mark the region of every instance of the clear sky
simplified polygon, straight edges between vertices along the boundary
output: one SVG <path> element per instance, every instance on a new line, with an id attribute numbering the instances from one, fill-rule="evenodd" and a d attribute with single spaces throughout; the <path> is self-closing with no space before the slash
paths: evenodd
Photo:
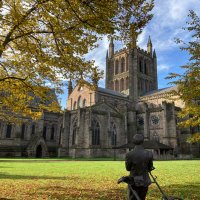
<path id="1" fill-rule="evenodd" d="M 153 18 L 144 29 L 141 35 L 139 36 L 137 45 L 145 50 L 149 36 L 150 34 L 153 46 L 156 51 L 158 64 L 158 87 L 162 88 L 171 86 L 167 83 L 170 81 L 164 78 L 171 72 L 175 72 L 182 73 L 180 66 L 187 63 L 189 57 L 186 52 L 180 50 L 179 46 L 175 42 L 175 38 L 180 38 L 186 42 L 191 41 L 191 35 L 187 31 L 182 29 L 188 24 L 185 23 L 189 20 L 188 16 L 189 10 L 194 10 L 200 17 L 200 0 L 155 0 L 155 6 L 153 10 L 154 17 Z M 108 48 L 108 42 L 106 37 L 101 41 L 99 41 L 99 47 L 91 52 L 87 55 L 87 59 L 91 59 L 95 60 L 96 65 L 103 70 L 105 69 L 105 62 L 106 52 Z M 64 94 L 60 98 L 61 104 L 64 109 L 66 107 L 67 93 L 67 87 L 64 87 Z M 115 50 L 120 49 L 122 45 L 117 41 L 115 44 Z M 104 78 L 99 83 L 99 87 L 104 87 Z"/>

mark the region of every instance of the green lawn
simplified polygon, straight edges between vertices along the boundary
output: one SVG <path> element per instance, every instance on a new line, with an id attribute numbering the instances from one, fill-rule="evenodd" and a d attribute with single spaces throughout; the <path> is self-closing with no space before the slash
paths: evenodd
<path id="1" fill-rule="evenodd" d="M 0 199 L 17 199 L 21 200 L 48 199 L 86 199 L 90 200 L 94 199 L 107 200 L 126 199 L 126 185 L 122 184 L 118 185 L 116 182 L 120 176 L 129 174 L 125 170 L 123 161 L 84 161 L 56 160 L 52 160 L 11 159 L 0 159 Z M 158 181 L 167 194 L 181 197 L 185 200 L 200 200 L 200 160 L 198 161 L 157 161 L 153 163 L 156 168 L 152 173 L 158 177 Z M 152 184 L 149 189 L 147 200 L 155 200 L 160 199 L 161 196 L 158 190 L 154 184 Z"/>

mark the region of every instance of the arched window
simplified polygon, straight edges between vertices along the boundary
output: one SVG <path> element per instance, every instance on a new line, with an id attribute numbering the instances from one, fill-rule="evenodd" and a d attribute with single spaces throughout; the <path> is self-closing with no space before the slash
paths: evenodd
<path id="1" fill-rule="evenodd" d="M 111 123 L 110 127 L 111 133 L 111 144 L 112 146 L 116 146 L 117 144 L 117 133 L 115 124 L 112 122 Z"/>
<path id="2" fill-rule="evenodd" d="M 35 133 L 35 124 L 32 125 L 31 134 L 34 135 Z"/>
<path id="3" fill-rule="evenodd" d="M 100 127 L 99 123 L 95 120 L 93 120 L 92 123 L 92 145 L 100 145 Z"/>
<path id="4" fill-rule="evenodd" d="M 43 138 L 46 139 L 46 131 L 47 129 L 45 125 L 43 128 Z"/>
<path id="5" fill-rule="evenodd" d="M 25 124 L 23 122 L 21 129 L 21 139 L 24 139 L 25 133 Z"/>
<path id="6" fill-rule="evenodd" d="M 77 106 L 77 108 L 81 108 L 82 106 L 82 101 L 81 96 L 79 96 Z"/>
<path id="7" fill-rule="evenodd" d="M 139 71 L 142 72 L 143 72 L 142 60 L 140 58 L 139 63 Z"/>
<path id="8" fill-rule="evenodd" d="M 74 111 L 76 108 L 76 102 L 75 100 L 73 107 Z"/>
<path id="9" fill-rule="evenodd" d="M 129 77 L 127 77 L 126 80 L 126 90 L 129 89 Z"/>
<path id="10" fill-rule="evenodd" d="M 9 124 L 7 125 L 6 134 L 6 138 L 11 138 L 12 126 L 13 125 Z"/>
<path id="11" fill-rule="evenodd" d="M 155 131 L 153 134 L 153 138 L 151 138 L 155 141 L 159 142 L 159 140 L 160 140 L 158 135 Z"/>
<path id="12" fill-rule="evenodd" d="M 149 81 L 147 79 L 145 82 L 145 91 L 148 92 L 149 90 Z"/>
<path id="13" fill-rule="evenodd" d="M 115 62 L 115 74 L 118 74 L 119 72 L 119 61 L 117 59 Z"/>
<path id="14" fill-rule="evenodd" d="M 125 59 L 123 57 L 121 60 L 121 72 L 122 74 L 125 70 Z"/>
<path id="15" fill-rule="evenodd" d="M 144 74 L 148 74 L 147 63 L 147 61 L 145 59 L 144 66 Z"/>
<path id="16" fill-rule="evenodd" d="M 86 107 L 86 99 L 84 99 L 83 102 L 83 107 Z"/>
<path id="17" fill-rule="evenodd" d="M 115 91 L 119 91 L 119 81 L 117 79 L 115 82 Z"/>
<path id="18" fill-rule="evenodd" d="M 77 121 L 75 121 L 73 125 L 72 134 L 72 145 L 75 145 L 76 143 L 77 127 Z"/>
<path id="19" fill-rule="evenodd" d="M 51 134 L 50 139 L 53 140 L 54 140 L 55 129 L 54 125 L 52 125 L 51 130 Z"/>
<path id="20" fill-rule="evenodd" d="M 120 91 L 123 91 L 124 89 L 124 81 L 123 77 L 120 81 Z"/>

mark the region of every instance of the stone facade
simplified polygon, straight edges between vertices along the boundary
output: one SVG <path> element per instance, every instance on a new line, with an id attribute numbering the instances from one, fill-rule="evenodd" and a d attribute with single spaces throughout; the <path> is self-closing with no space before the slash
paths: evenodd
<path id="1" fill-rule="evenodd" d="M 25 123 L 19 125 L 9 124 L 0 121 L 0 157 L 41 157 L 58 156 L 58 150 L 60 143 L 60 136 L 62 121 L 62 115 L 55 113 L 50 113 L 44 112 L 43 116 L 40 120 L 36 121 L 32 121 L 31 119 L 27 119 Z"/>
<path id="2" fill-rule="evenodd" d="M 186 143 L 186 138 L 191 135 L 191 129 L 180 130 L 177 126 L 178 119 L 177 112 L 185 105 L 180 100 L 174 101 L 170 99 L 172 90 L 177 88 L 167 88 L 158 90 L 157 73 L 157 59 L 155 51 L 152 46 L 150 37 L 147 44 L 147 51 L 143 50 L 138 47 L 130 49 L 125 48 L 115 53 L 113 40 L 111 40 L 106 57 L 106 88 L 99 88 L 95 91 L 91 90 L 85 86 L 80 87 L 76 86 L 72 92 L 70 87 L 69 97 L 67 103 L 66 118 L 64 117 L 65 126 L 64 131 L 67 138 L 63 144 L 65 154 L 59 156 L 82 157 L 112 157 L 116 155 L 120 157 L 124 156 L 127 149 L 123 148 L 113 149 L 113 147 L 119 147 L 132 142 L 134 134 L 139 133 L 144 134 L 146 141 L 156 141 L 167 146 L 173 150 L 174 155 L 184 155 L 199 154 L 199 146 Z M 157 153 L 162 154 L 167 152 L 161 149 Z M 168 152 L 172 155 L 172 150 Z"/>
<path id="3" fill-rule="evenodd" d="M 56 113 L 50 113 L 44 112 L 43 116 L 40 120 L 36 121 L 29 120 L 25 123 L 20 125 L 13 125 L 0 122 L 0 156 L 12 156 L 19 157 L 23 156 L 32 157 L 67 157 L 121 157 L 123 158 L 128 149 L 126 148 L 116 148 L 126 144 L 130 144 L 135 133 L 144 134 L 146 141 L 155 141 L 172 150 L 167 153 L 181 157 L 194 155 L 199 157 L 200 151 L 199 144 L 191 145 L 186 142 L 186 138 L 199 131 L 199 127 L 194 128 L 181 129 L 177 127 L 178 118 L 177 113 L 185 104 L 179 100 L 175 101 L 169 98 L 172 96 L 171 91 L 177 88 L 170 88 L 158 89 L 157 74 L 157 59 L 155 51 L 152 48 L 151 38 L 147 44 L 147 51 L 143 50 L 138 47 L 132 48 L 126 48 L 116 52 L 114 50 L 114 42 L 111 40 L 106 58 L 106 88 L 102 88 L 98 87 L 97 90 L 92 90 L 86 86 L 77 86 L 73 89 L 70 80 L 69 82 L 67 106 L 63 115 Z M 167 150 L 158 149 L 153 151 L 156 154 L 166 154 Z"/>

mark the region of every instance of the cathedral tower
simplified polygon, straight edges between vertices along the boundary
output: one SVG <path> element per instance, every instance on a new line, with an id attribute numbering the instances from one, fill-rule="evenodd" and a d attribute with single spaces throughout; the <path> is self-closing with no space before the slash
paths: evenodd
<path id="1" fill-rule="evenodd" d="M 150 36 L 147 45 L 147 49 L 146 51 L 137 47 L 124 48 L 118 51 L 114 52 L 114 44 L 112 38 L 109 45 L 109 50 L 106 57 L 106 88 L 117 91 L 124 94 L 129 95 L 130 100 L 137 102 L 138 97 L 150 91 L 157 89 L 157 62 L 156 53 L 152 51 L 153 47 Z"/>

